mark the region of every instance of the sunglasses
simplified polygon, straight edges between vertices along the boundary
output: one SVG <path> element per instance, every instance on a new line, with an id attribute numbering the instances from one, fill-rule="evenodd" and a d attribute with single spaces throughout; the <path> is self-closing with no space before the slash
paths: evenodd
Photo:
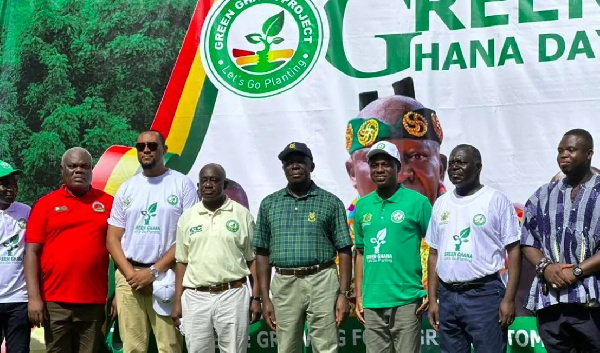
<path id="1" fill-rule="evenodd" d="M 151 151 L 153 152 L 157 150 L 159 145 L 157 142 L 150 142 L 146 143 L 140 142 L 141 143 L 136 143 L 135 148 L 136 148 L 138 152 L 143 152 L 146 148 L 146 147 Z"/>

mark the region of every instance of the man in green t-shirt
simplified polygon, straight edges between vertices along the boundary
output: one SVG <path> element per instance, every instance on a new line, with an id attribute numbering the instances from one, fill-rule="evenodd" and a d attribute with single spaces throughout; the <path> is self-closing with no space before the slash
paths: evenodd
<path id="1" fill-rule="evenodd" d="M 367 352 L 421 352 L 421 316 L 427 307 L 426 293 L 421 282 L 422 270 L 420 258 L 420 242 L 426 233 L 432 209 L 427 198 L 415 191 L 405 188 L 397 182 L 397 176 L 401 161 L 397 147 L 390 142 L 382 141 L 375 144 L 370 150 L 367 155 L 371 178 L 377 187 L 375 191 L 363 197 L 357 202 L 354 216 L 355 222 L 355 243 L 357 251 L 356 268 L 356 280 L 357 298 L 356 313 L 358 318 L 366 327 L 365 335 Z"/>

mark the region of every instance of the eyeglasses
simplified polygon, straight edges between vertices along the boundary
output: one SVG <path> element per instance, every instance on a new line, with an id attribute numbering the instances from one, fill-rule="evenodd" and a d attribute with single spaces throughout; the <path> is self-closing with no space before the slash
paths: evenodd
<path id="1" fill-rule="evenodd" d="M 156 142 L 149 142 L 145 143 L 141 142 L 140 143 L 136 143 L 135 148 L 136 148 L 138 152 L 143 152 L 146 148 L 146 147 L 151 151 L 156 151 L 158 148 L 159 144 Z"/>

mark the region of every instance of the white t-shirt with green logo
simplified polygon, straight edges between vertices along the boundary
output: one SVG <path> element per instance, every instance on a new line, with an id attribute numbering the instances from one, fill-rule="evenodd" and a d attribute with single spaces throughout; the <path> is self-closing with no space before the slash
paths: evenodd
<path id="1" fill-rule="evenodd" d="M 441 280 L 445 282 L 464 282 L 480 278 L 497 272 L 505 268 L 506 254 L 505 246 L 520 240 L 520 230 L 517 216 L 514 207 L 508 198 L 498 190 L 484 185 L 480 190 L 471 196 L 459 197 L 453 192 L 449 192 L 443 195 L 435 202 L 425 241 L 433 248 L 438 250 L 437 272 Z"/>
<path id="2" fill-rule="evenodd" d="M 13 202 L 6 210 L 0 211 L 0 303 L 7 303 L 28 302 L 27 296 L 23 265 L 23 260 L 25 249 L 25 242 L 24 238 L 26 223 L 30 214 L 30 207 L 24 204 L 17 202 Z"/>
<path id="3" fill-rule="evenodd" d="M 140 173 L 131 178 L 121 185 L 116 193 L 110 217 L 108 221 L 110 225 L 126 229 L 122 241 L 122 246 L 126 257 L 134 261 L 147 264 L 154 263 L 164 256 L 175 242 L 175 236 L 178 219 L 183 212 L 198 202 L 197 189 L 193 182 L 186 176 L 176 171 L 170 169 L 161 176 L 149 178 Z"/>

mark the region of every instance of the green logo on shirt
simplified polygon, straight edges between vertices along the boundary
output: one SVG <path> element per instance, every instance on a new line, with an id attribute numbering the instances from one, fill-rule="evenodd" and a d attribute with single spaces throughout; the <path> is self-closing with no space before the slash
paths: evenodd
<path id="1" fill-rule="evenodd" d="M 170 195 L 169 197 L 168 195 L 167 201 L 169 204 L 174 206 L 178 204 L 179 200 L 177 196 L 175 195 Z"/>
<path id="2" fill-rule="evenodd" d="M 203 226 L 201 225 L 200 225 L 190 228 L 190 235 L 196 234 L 197 233 L 202 232 L 202 228 Z"/>
<path id="3" fill-rule="evenodd" d="M 2 243 L 2 244 L 8 251 L 8 256 L 10 257 L 14 256 L 13 253 L 16 248 L 17 250 L 19 240 L 19 236 L 18 233 L 17 233 L 8 240 L 10 241 L 6 242 Z"/>
<path id="4" fill-rule="evenodd" d="M 391 218 L 392 222 L 396 223 L 400 223 L 404 220 L 405 216 L 404 212 L 400 210 L 397 210 L 392 213 Z"/>
<path id="5" fill-rule="evenodd" d="M 18 225 L 21 229 L 25 229 L 26 227 L 26 220 L 23 218 L 22 218 L 18 220 Z"/>
<path id="6" fill-rule="evenodd" d="M 478 214 L 473 217 L 473 223 L 478 226 L 481 226 L 485 224 L 486 223 L 486 219 L 485 215 L 481 214 Z"/>
<path id="7" fill-rule="evenodd" d="M 150 205 L 147 210 L 142 210 L 141 213 L 144 217 L 144 225 L 149 225 L 150 221 L 152 217 L 156 216 L 157 204 L 158 203 L 154 203 Z"/>
<path id="8" fill-rule="evenodd" d="M 237 232 L 239 229 L 239 224 L 237 221 L 233 220 L 229 220 L 228 222 L 227 220 L 226 226 L 227 230 L 231 231 L 232 232 Z"/>
<path id="9" fill-rule="evenodd" d="M 441 216 L 441 222 L 448 222 L 449 220 L 450 213 L 446 211 L 447 212 L 442 213 Z"/>
<path id="10" fill-rule="evenodd" d="M 130 206 L 132 201 L 132 197 L 128 197 L 123 201 L 123 205 L 124 209 L 130 208 L 128 207 Z"/>
<path id="11" fill-rule="evenodd" d="M 453 238 L 456 242 L 455 247 L 455 251 L 460 251 L 462 244 L 468 242 L 468 238 L 470 234 L 470 227 L 469 227 L 462 230 L 459 235 L 454 235 Z"/>
<path id="12" fill-rule="evenodd" d="M 370 224 L 372 219 L 372 214 L 370 213 L 368 213 L 363 215 L 363 224 L 366 225 Z"/>

